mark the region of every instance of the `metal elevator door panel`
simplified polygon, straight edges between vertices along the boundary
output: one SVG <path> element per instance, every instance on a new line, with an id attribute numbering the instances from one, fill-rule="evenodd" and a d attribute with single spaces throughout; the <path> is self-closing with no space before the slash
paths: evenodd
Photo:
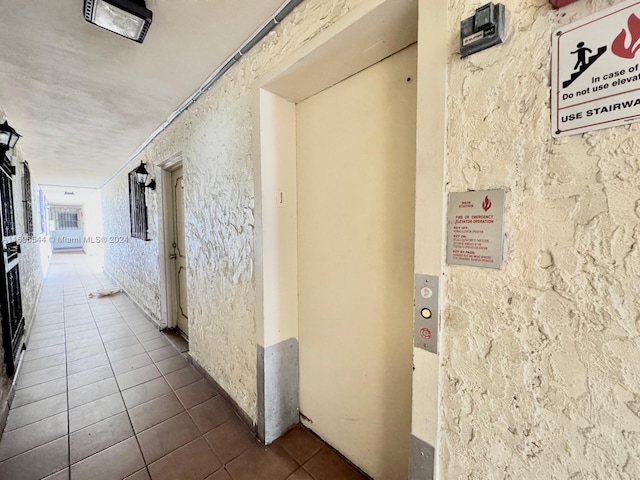
<path id="1" fill-rule="evenodd" d="M 0 213 L 0 231 L 2 239 L 2 262 L 0 262 L 0 311 L 2 318 L 2 327 L 4 354 L 7 373 L 11 377 L 17 367 L 24 344 L 24 339 L 25 320 L 23 316 L 20 283 L 19 261 L 20 247 L 17 242 L 13 190 L 13 178 L 15 171 L 8 157 L 4 154 L 0 171 L 0 200 L 2 205 Z"/>
<path id="2" fill-rule="evenodd" d="M 298 259 L 300 382 L 300 411 L 307 426 L 374 478 L 387 480 L 406 479 L 410 432 L 413 314 L 413 263 L 415 180 L 416 49 L 414 45 L 298 104 L 296 108 L 297 124 Z"/>

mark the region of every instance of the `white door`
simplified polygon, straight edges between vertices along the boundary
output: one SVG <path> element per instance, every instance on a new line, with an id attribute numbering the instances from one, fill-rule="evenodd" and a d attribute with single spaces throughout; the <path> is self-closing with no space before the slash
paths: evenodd
<path id="1" fill-rule="evenodd" d="M 416 85 L 416 46 L 414 45 L 306 100 L 297 105 L 297 135 L 300 387 L 300 408 L 305 424 L 375 479 L 407 479 L 411 409 L 415 149 Z"/>
<path id="2" fill-rule="evenodd" d="M 173 233 L 172 252 L 171 256 L 175 262 L 175 267 L 173 268 L 174 276 L 175 305 L 174 312 L 175 320 L 180 331 L 187 337 L 189 332 L 188 325 L 187 284 L 187 260 L 185 250 L 185 240 L 184 217 L 185 208 L 184 203 L 183 169 L 181 167 L 171 173 L 172 202 L 173 206 Z"/>

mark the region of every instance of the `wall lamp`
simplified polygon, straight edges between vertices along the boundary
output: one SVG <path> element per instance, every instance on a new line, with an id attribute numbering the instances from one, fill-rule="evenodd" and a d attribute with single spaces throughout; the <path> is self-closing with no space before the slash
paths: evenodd
<path id="1" fill-rule="evenodd" d="M 5 152 L 10 149 L 14 148 L 18 140 L 21 136 L 12 127 L 8 125 L 6 119 L 5 122 L 0 125 L 0 151 Z"/>
<path id="2" fill-rule="evenodd" d="M 146 8 L 145 0 L 84 0 L 84 12 L 85 20 L 102 28 L 140 43 L 142 43 L 147 33 L 152 21 L 152 12 Z"/>
<path id="3" fill-rule="evenodd" d="M 141 162 L 141 164 L 134 170 L 138 183 L 142 185 L 146 188 L 150 188 L 152 190 L 156 190 L 156 183 L 154 178 L 150 180 L 149 184 L 146 184 L 149 175 L 144 163 L 145 162 Z"/>

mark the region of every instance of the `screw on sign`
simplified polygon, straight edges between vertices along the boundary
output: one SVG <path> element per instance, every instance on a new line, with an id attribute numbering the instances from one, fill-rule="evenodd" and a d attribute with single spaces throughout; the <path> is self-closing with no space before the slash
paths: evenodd
<path id="1" fill-rule="evenodd" d="M 432 336 L 432 332 L 427 328 L 422 328 L 420 331 L 420 333 L 421 337 L 428 340 L 429 338 L 430 340 Z"/>

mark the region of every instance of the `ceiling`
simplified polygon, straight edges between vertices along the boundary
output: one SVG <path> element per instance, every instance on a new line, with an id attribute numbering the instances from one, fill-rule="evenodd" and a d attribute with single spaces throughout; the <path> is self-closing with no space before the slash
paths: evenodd
<path id="1" fill-rule="evenodd" d="M 83 14 L 83 0 L 0 0 L 0 106 L 6 113 L 9 123 L 23 136 L 18 144 L 29 164 L 36 181 L 41 184 L 99 188 L 174 111 L 285 2 L 281 0 L 147 0 L 146 5 L 153 13 L 153 22 L 142 45 L 85 22 Z"/>
<path id="2" fill-rule="evenodd" d="M 99 201 L 100 191 L 95 189 L 75 187 L 46 186 L 44 188 L 47 201 L 50 205 L 61 206 L 70 206 L 89 205 L 94 206 L 99 205 Z"/>

